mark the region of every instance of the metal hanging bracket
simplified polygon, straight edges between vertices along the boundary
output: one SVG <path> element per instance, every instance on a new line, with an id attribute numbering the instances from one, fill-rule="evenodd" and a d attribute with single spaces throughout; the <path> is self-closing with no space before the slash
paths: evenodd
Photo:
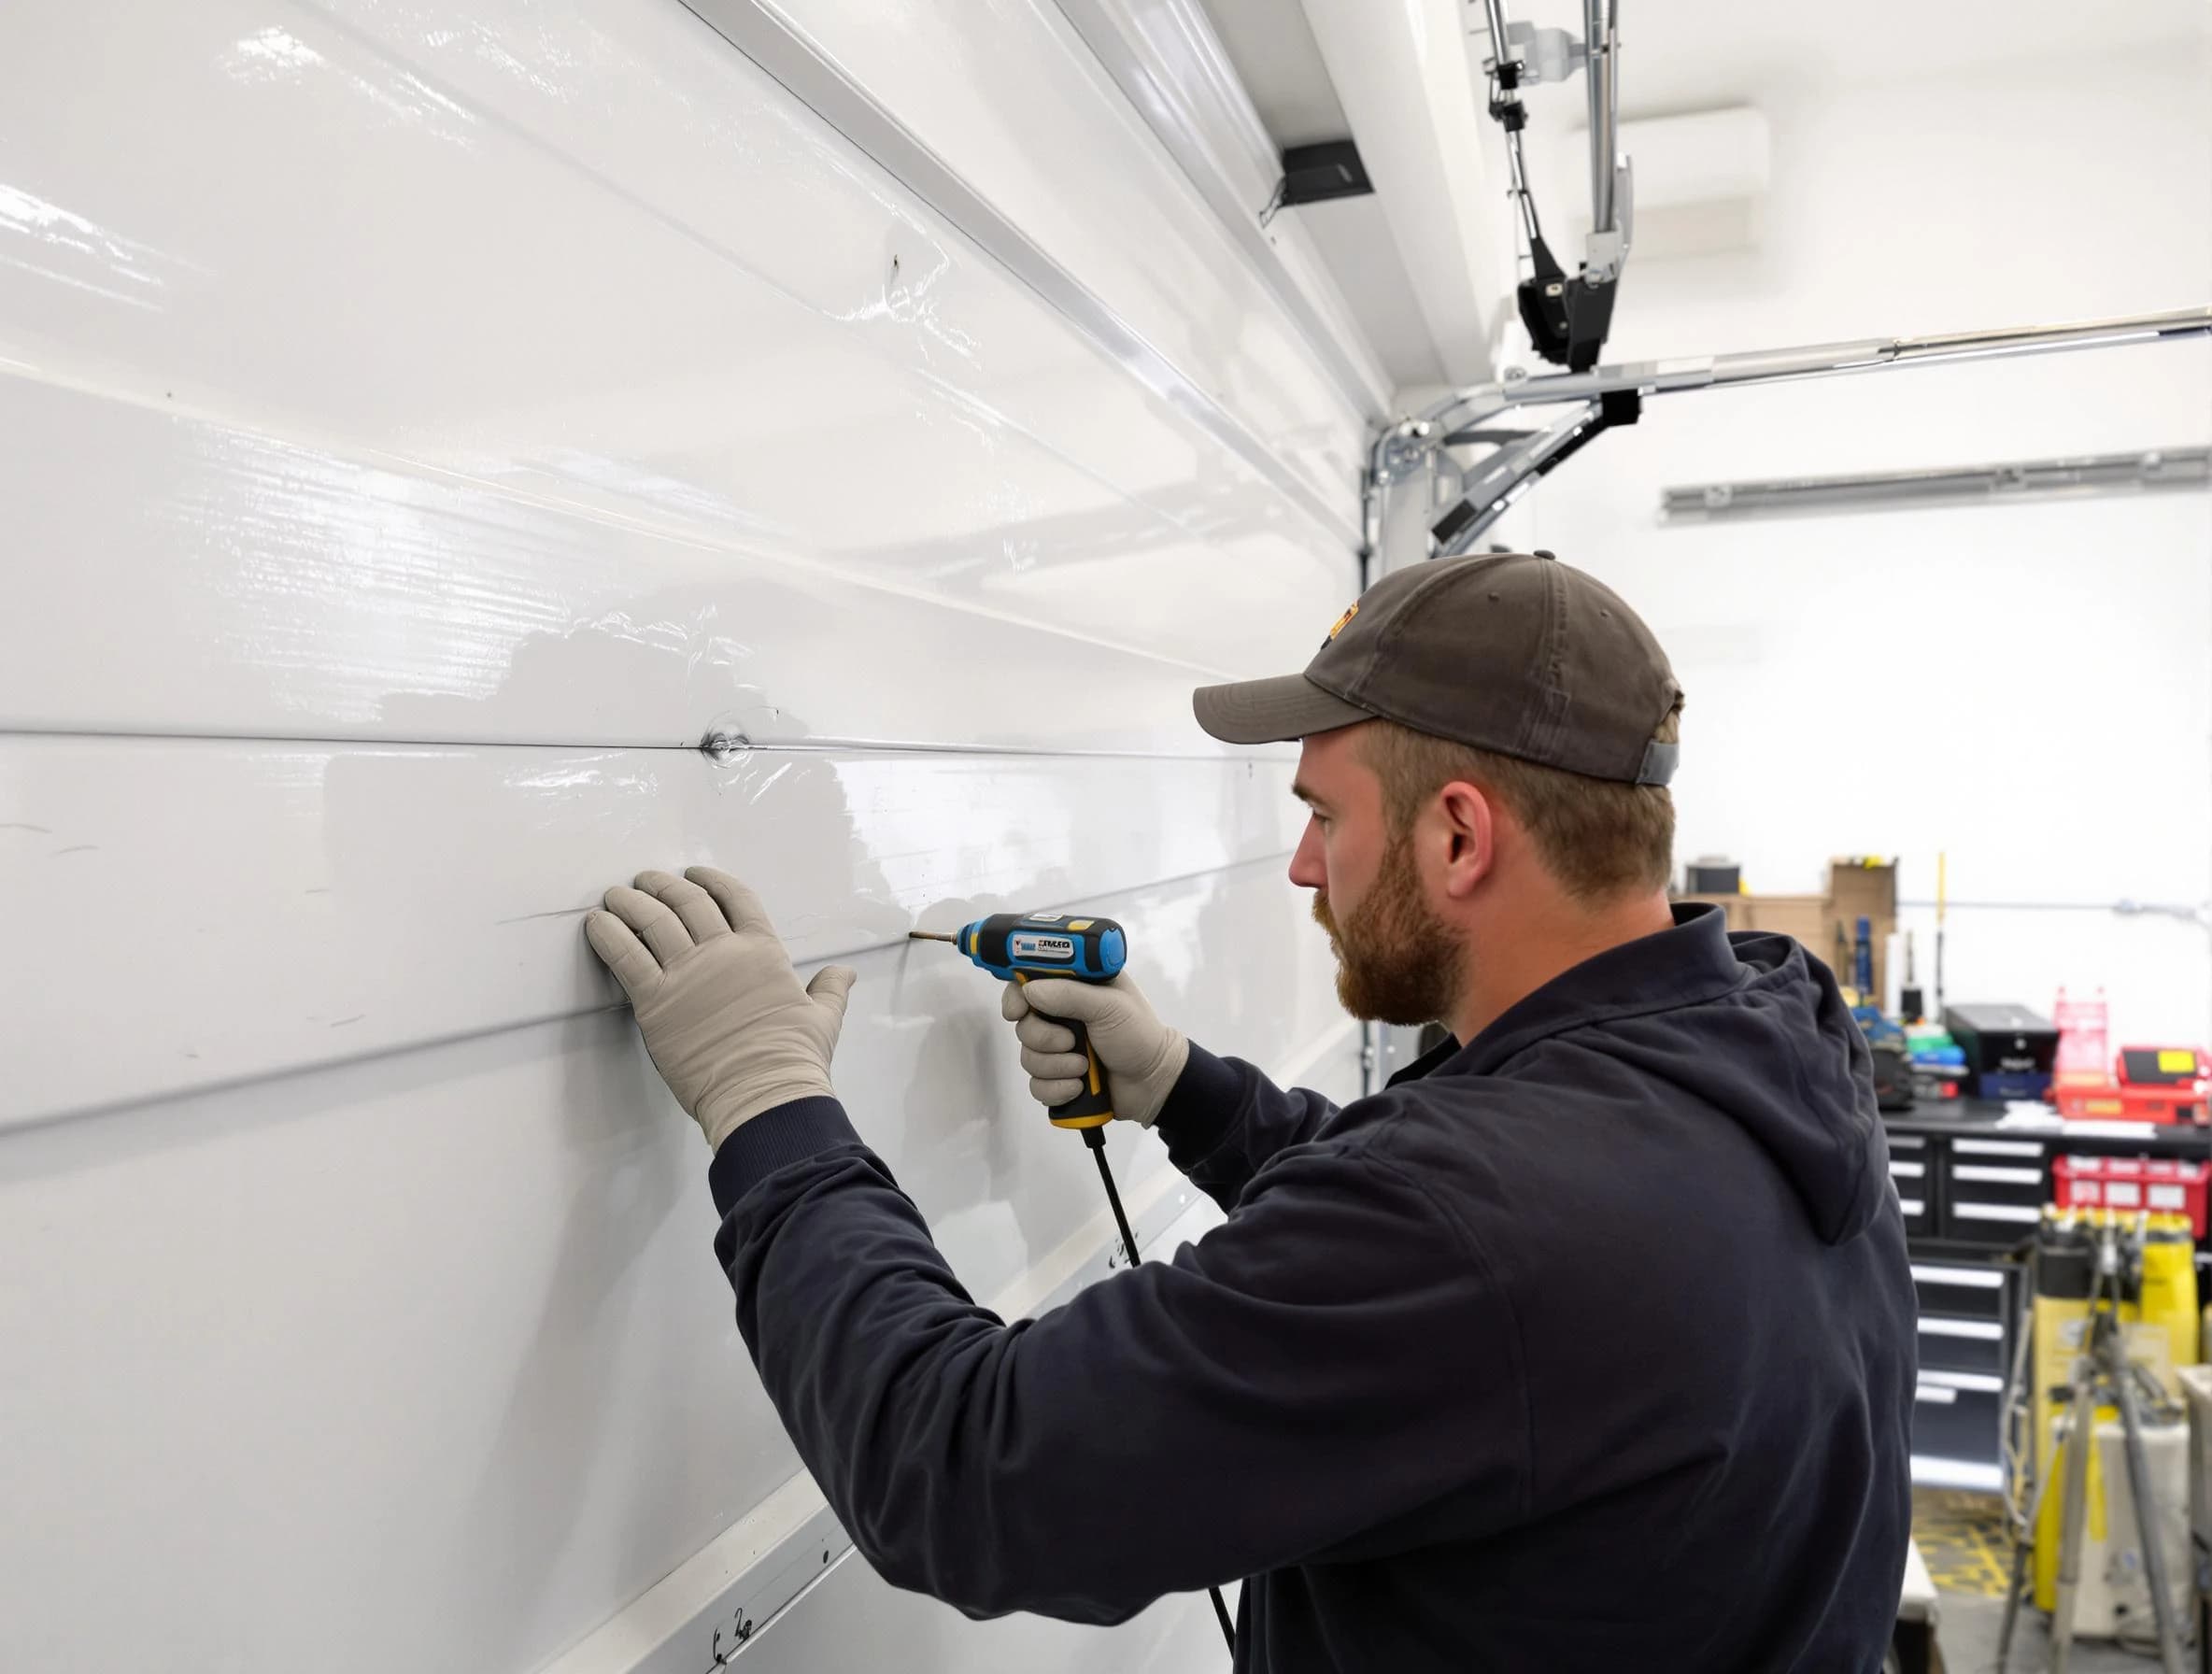
<path id="1" fill-rule="evenodd" d="M 1373 440 L 1363 487 L 1365 546 L 1369 554 L 1381 548 L 1382 493 L 1391 486 L 1435 475 L 1445 448 L 1457 443 L 1498 443 L 1455 504 L 1432 524 L 1439 542 L 1461 551 L 1533 483 L 1608 427 L 1629 420 L 1623 398 L 1644 399 L 1700 389 L 1802 380 L 1907 366 L 2185 340 L 2212 335 L 2212 307 L 2198 307 L 2092 320 L 1918 337 L 1899 337 L 1706 357 L 1625 363 L 1473 386 L 1382 428 Z M 1543 430 L 1503 438 L 1478 429 L 1510 408 L 1549 405 L 1571 408 Z"/>

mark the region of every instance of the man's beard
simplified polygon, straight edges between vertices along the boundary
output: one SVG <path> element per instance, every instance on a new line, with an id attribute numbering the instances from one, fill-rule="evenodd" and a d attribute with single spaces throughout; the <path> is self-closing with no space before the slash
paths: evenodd
<path id="1" fill-rule="evenodd" d="M 1340 966 L 1336 986 L 1341 1005 L 1354 1017 L 1394 1025 L 1417 1026 L 1443 1018 L 1452 1008 L 1460 985 L 1462 948 L 1423 899 L 1414 870 L 1410 838 L 1402 837 L 1393 844 L 1351 925 L 1338 923 L 1324 893 L 1315 893 L 1311 911 L 1328 935 Z"/>

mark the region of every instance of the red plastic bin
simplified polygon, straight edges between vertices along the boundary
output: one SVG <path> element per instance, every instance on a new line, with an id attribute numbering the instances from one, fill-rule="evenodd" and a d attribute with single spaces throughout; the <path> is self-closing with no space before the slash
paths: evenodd
<path id="1" fill-rule="evenodd" d="M 2212 1164 L 2138 1157 L 2060 1155 L 2053 1162 L 2053 1199 L 2060 1208 L 2102 1208 L 2126 1213 L 2186 1213 L 2190 1219 L 2193 1237 L 2202 1240 L 2205 1235 L 2207 1221 L 2207 1183 L 2212 1180 Z"/>

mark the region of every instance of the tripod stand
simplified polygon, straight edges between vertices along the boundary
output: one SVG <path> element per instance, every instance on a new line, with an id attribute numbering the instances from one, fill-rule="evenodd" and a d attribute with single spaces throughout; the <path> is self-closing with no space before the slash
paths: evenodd
<path id="1" fill-rule="evenodd" d="M 2065 1392 L 2071 1409 L 2067 1431 L 2052 1455 L 2050 1471 L 2038 1484 L 2025 1536 L 2015 1548 L 2013 1583 L 2001 1629 L 1996 1667 L 2006 1668 L 2042 1499 L 2053 1474 L 2063 1477 L 2057 1596 L 2051 1624 L 2052 1674 L 2065 1674 L 2074 1642 L 2090 1463 L 2095 1448 L 2096 1413 L 2105 1405 L 2118 1409 L 2134 1515 L 2163 1674 L 2182 1674 L 2180 1632 L 2175 1619 L 2143 1432 L 2144 1404 L 2163 1416 L 2174 1410 L 2162 1385 L 2128 1357 L 2119 1313 L 2123 1276 L 2133 1257 L 2140 1263 L 2140 1239 L 2125 1239 L 2117 1225 L 2106 1224 L 2094 1231 L 2094 1276 L 2084 1328 L 2083 1347 Z"/>

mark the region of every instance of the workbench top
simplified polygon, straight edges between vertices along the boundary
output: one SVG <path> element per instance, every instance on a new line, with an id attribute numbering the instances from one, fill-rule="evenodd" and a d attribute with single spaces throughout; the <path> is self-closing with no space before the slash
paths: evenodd
<path id="1" fill-rule="evenodd" d="M 2047 1126 L 2006 1127 L 2000 1123 L 2008 1106 L 2004 1101 L 1964 1099 L 1938 1105 L 1922 1103 L 1910 1112 L 1883 1115 L 1885 1128 L 1893 1133 L 1936 1137 L 1950 1135 L 2052 1140 L 2075 1147 L 2191 1157 L 2212 1157 L 2212 1128 L 2190 1126 L 2094 1122 L 2068 1122 Z"/>

